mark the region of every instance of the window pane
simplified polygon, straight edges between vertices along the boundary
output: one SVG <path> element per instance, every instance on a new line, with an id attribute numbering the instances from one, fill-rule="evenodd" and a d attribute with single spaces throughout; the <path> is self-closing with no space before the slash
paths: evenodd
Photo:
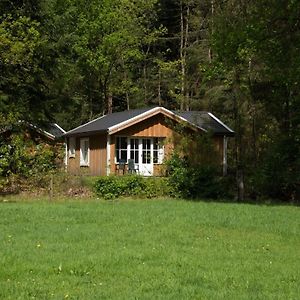
<path id="1" fill-rule="evenodd" d="M 121 152 L 121 160 L 123 160 L 127 162 L 127 150 L 123 150 L 119 151 Z"/>
<path id="2" fill-rule="evenodd" d="M 80 142 L 80 164 L 84 166 L 87 166 L 89 163 L 89 140 L 87 139 L 81 139 Z"/>
<path id="3" fill-rule="evenodd" d="M 126 137 L 122 137 L 121 140 L 121 147 L 122 149 L 126 149 L 127 147 L 127 138 Z"/>
<path id="4" fill-rule="evenodd" d="M 76 145 L 75 143 L 76 141 L 74 137 L 70 137 L 69 142 L 69 156 L 70 156 L 74 157 L 75 155 L 75 145 Z"/>
<path id="5" fill-rule="evenodd" d="M 142 153 L 142 163 L 147 164 L 149 164 L 151 161 L 151 156 L 150 151 L 146 150 L 148 151 L 144 150 Z"/>
<path id="6" fill-rule="evenodd" d="M 116 140 L 116 160 L 119 164 L 120 160 L 128 162 L 127 161 L 127 138 L 125 137 L 117 137 Z"/>

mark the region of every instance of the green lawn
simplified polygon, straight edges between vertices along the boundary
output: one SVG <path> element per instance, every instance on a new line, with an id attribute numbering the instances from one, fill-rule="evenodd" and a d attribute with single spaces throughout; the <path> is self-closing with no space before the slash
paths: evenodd
<path id="1" fill-rule="evenodd" d="M 191 202 L 175 200 L 124 200 L 116 202 L 95 201 L 76 201 L 49 203 L 45 201 L 6 203 L 0 203 L 0 299 L 255 299 L 300 299 L 300 208 L 289 206 L 265 206 L 200 202 Z"/>

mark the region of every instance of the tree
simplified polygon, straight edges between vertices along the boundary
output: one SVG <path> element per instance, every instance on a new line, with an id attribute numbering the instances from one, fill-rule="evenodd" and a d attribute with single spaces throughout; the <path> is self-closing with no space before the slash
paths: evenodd
<path id="1" fill-rule="evenodd" d="M 277 195 L 292 198 L 296 191 L 296 183 L 286 182 L 296 174 L 300 164 L 295 159 L 296 140 L 298 123 L 297 118 L 292 118 L 291 109 L 296 112 L 299 108 L 299 94 L 295 79 L 298 75 L 299 65 L 298 57 L 293 53 L 299 43 L 298 36 L 297 14 L 294 1 L 280 2 L 257 1 L 253 2 L 233 0 L 219 6 L 214 20 L 214 34 L 213 38 L 217 64 L 221 65 L 224 71 L 220 73 L 224 75 L 222 80 L 225 84 L 227 95 L 231 99 L 234 127 L 236 131 L 236 141 L 235 154 L 239 179 L 246 172 L 250 183 L 256 181 L 272 181 L 272 176 L 276 176 L 278 164 L 272 175 L 268 161 L 271 152 L 276 157 L 281 155 L 288 158 L 281 160 L 281 173 L 286 175 L 281 180 L 282 184 L 280 189 L 286 192 Z M 288 146 L 283 148 L 277 146 L 287 144 L 281 142 L 287 138 L 290 142 Z M 248 188 L 259 195 L 258 185 Z M 265 162 L 269 171 L 260 173 L 264 168 Z M 256 178 L 257 174 L 264 174 L 260 179 Z M 282 148 L 282 153 L 273 151 Z M 294 176 L 295 182 L 299 181 L 298 176 Z M 286 188 L 287 184 L 291 188 Z"/>
<path id="2" fill-rule="evenodd" d="M 45 101 L 47 97 L 47 90 L 45 74 L 47 72 L 46 67 L 48 59 L 42 49 L 46 41 L 42 36 L 40 32 L 40 24 L 27 17 L 21 16 L 14 19 L 10 14 L 1 20 L 0 27 L 0 66 L 1 70 L 0 85 L 0 112 L 4 113 L 13 112 L 18 112 L 24 115 L 29 120 L 43 120 L 47 114 L 48 110 L 48 105 Z"/>

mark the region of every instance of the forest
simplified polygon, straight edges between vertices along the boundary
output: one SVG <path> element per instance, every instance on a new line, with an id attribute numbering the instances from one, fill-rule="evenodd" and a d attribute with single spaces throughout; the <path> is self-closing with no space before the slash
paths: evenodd
<path id="1" fill-rule="evenodd" d="M 200 110 L 213 112 L 236 132 L 229 145 L 229 175 L 236 181 L 237 189 L 250 198 L 272 198 L 296 203 L 300 197 L 300 0 L 87 0 L 0 0 L 0 124 L 2 128 L 20 118 L 34 124 L 55 122 L 67 130 L 107 113 L 147 106 L 159 105 L 176 110 Z M 0 159 L 1 165 L 6 150 L 5 139 L 0 137 Z M 0 164 L 0 174 L 4 170 Z M 237 195 L 241 200 L 245 195 Z"/>

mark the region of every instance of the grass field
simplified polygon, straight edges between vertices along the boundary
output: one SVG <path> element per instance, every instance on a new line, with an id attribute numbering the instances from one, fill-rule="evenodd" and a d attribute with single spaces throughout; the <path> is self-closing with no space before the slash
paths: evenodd
<path id="1" fill-rule="evenodd" d="M 82 201 L 59 201 L 52 203 L 44 201 L 8 203 L 0 203 L 0 299 L 255 299 L 300 299 L 300 208 L 290 206 L 264 206 L 241 204 L 230 204 L 207 202 L 190 202 L 175 200 L 124 200 L 116 202 L 90 201 L 86 202 Z"/>

